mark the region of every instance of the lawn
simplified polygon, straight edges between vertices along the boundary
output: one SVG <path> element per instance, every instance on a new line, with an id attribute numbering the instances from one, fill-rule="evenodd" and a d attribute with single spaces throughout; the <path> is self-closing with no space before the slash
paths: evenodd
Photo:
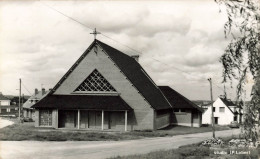
<path id="1" fill-rule="evenodd" d="M 35 128 L 34 123 L 30 122 L 26 122 L 22 124 L 18 124 L 17 121 L 13 125 L 0 129 L 0 140 L 18 141 L 23 140 L 51 141 L 106 141 L 110 140 L 114 141 L 123 140 L 139 139 L 147 137 L 161 137 L 179 135 L 195 133 L 208 132 L 212 130 L 211 127 L 207 127 L 195 128 L 180 126 L 170 126 L 166 128 L 160 130 L 154 131 L 143 131 L 121 132 L 98 131 L 76 130 L 53 129 L 49 128 Z M 218 126 L 215 130 L 224 130 L 231 129 L 226 126 Z"/>
<path id="2" fill-rule="evenodd" d="M 166 150 L 162 150 L 148 153 L 148 154 L 135 155 L 125 156 L 119 156 L 109 159 L 257 159 L 260 154 L 260 148 L 254 149 L 250 149 L 250 155 L 237 155 L 232 154 L 222 155 L 215 155 L 212 149 L 208 148 L 210 147 L 201 146 L 201 143 L 196 143 L 198 144 L 194 144 L 183 146 L 177 149 Z M 226 143 L 232 138 L 224 138 L 224 140 Z"/>

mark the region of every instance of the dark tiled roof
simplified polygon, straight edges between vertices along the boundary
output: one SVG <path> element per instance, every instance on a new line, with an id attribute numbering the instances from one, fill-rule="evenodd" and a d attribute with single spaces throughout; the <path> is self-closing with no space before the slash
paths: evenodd
<path id="1" fill-rule="evenodd" d="M 57 90 L 57 89 L 70 73 L 76 68 L 78 63 L 80 63 L 89 52 L 94 45 L 98 44 L 102 48 L 115 63 L 137 89 L 151 105 L 154 109 L 158 110 L 163 109 L 167 109 L 172 108 L 170 104 L 161 92 L 159 88 L 157 87 L 149 76 L 142 68 L 138 62 L 136 61 L 131 57 L 112 47 L 105 44 L 97 40 L 95 40 L 81 56 L 73 65 L 61 79 L 54 87 L 51 93 L 49 94 L 51 94 Z"/>
<path id="2" fill-rule="evenodd" d="M 236 110 L 235 112 L 229 107 L 232 106 L 236 106 L 236 104 L 235 104 L 230 100 L 229 100 L 226 98 L 219 97 L 221 100 L 233 114 L 237 114 Z"/>
<path id="3" fill-rule="evenodd" d="M 41 100 L 33 106 L 31 107 L 36 108 L 48 108 L 69 109 L 81 109 L 102 110 L 130 110 L 132 109 L 128 104 L 124 102 L 121 97 L 117 96 L 104 96 L 92 95 L 94 96 L 88 95 L 48 95 Z"/>
<path id="4" fill-rule="evenodd" d="M 237 105 L 232 102 L 232 101 L 225 98 L 221 98 L 220 96 L 220 98 L 225 105 L 228 106 L 234 106 Z"/>
<path id="5" fill-rule="evenodd" d="M 203 112 L 203 109 L 198 106 L 182 95 L 170 87 L 168 86 L 159 86 L 159 87 L 166 97 L 173 107 L 174 108 L 185 108 L 196 109 L 202 112 Z"/>
<path id="6" fill-rule="evenodd" d="M 0 100 L 10 100 L 10 99 L 6 97 L 1 93 L 0 94 Z"/>
<path id="7" fill-rule="evenodd" d="M 139 63 L 133 58 L 112 47 L 101 42 L 97 40 L 97 42 L 111 58 L 115 63 L 131 82 L 144 97 L 151 105 L 154 109 L 158 110 L 163 109 L 167 109 L 172 108 L 170 104 L 156 85 L 149 76 L 143 69 Z"/>

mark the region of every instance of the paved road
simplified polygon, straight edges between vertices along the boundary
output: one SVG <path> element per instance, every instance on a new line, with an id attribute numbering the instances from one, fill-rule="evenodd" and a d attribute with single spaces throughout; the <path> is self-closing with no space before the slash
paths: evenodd
<path id="1" fill-rule="evenodd" d="M 208 132 L 204 133 L 201 133 L 184 135 L 180 135 L 171 137 L 167 137 L 149 138 L 139 140 L 117 141 L 83 141 L 53 142 L 27 141 L 0 141 L 0 158 L 5 159 L 70 159 L 95 159 L 126 155 L 135 154 L 147 153 L 153 151 L 164 149 L 173 149 L 183 145 L 189 144 L 196 143 L 211 137 L 213 133 Z M 215 132 L 217 137 L 231 136 L 233 134 L 239 134 L 239 129 L 232 130 L 228 130 Z"/>
<path id="2" fill-rule="evenodd" d="M 0 128 L 2 128 L 13 124 L 14 122 L 1 118 L 0 119 Z"/>

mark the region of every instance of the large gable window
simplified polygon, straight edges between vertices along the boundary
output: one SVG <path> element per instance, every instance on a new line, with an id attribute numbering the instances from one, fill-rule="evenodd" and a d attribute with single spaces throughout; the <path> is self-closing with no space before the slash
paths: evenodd
<path id="1" fill-rule="evenodd" d="M 86 79 L 86 80 L 81 83 L 76 89 L 74 92 L 116 92 L 116 91 L 110 83 L 95 69 Z"/>

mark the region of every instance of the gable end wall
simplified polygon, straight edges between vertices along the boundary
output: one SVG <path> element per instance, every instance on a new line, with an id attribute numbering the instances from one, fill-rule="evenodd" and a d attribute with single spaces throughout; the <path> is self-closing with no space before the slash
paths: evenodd
<path id="1" fill-rule="evenodd" d="M 135 130 L 154 129 L 154 111 L 150 105 L 125 76 L 113 62 L 108 55 L 101 50 L 103 49 L 98 46 L 98 50 L 96 54 L 92 48 L 86 56 L 56 90 L 53 95 L 73 95 L 73 91 L 83 82 L 94 69 L 97 69 L 109 82 L 117 91 L 121 97 L 129 106 L 133 108 L 134 113 L 129 113 L 128 130 Z"/>

